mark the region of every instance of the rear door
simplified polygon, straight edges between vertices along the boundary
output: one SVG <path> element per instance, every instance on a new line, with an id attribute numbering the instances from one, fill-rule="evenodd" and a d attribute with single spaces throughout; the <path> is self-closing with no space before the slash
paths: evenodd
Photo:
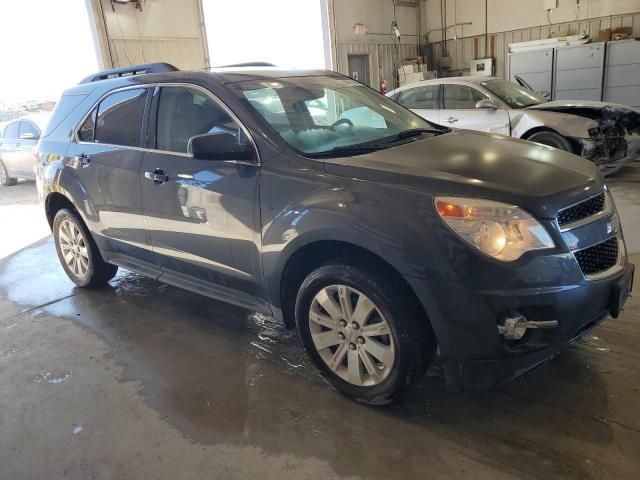
<path id="1" fill-rule="evenodd" d="M 510 122 L 507 110 L 499 106 L 498 109 L 493 110 L 477 108 L 478 101 L 491 100 L 487 95 L 472 86 L 460 84 L 443 84 L 443 109 L 440 114 L 443 125 L 450 127 L 510 135 Z"/>
<path id="2" fill-rule="evenodd" d="M 106 95 L 81 123 L 76 133 L 76 140 L 68 148 L 65 173 L 74 176 L 75 180 L 67 180 L 65 184 L 78 186 L 78 191 L 74 193 L 77 206 L 83 210 L 88 225 L 108 260 L 152 276 L 159 276 L 159 271 L 156 267 L 147 234 L 145 220 L 142 210 L 140 170 L 144 153 L 141 147 L 142 132 L 149 106 L 151 88 L 138 87 L 118 90 Z"/>
<path id="3" fill-rule="evenodd" d="M 232 160 L 206 160 L 194 158 L 189 149 L 189 141 L 194 136 L 207 133 L 232 133 L 239 143 L 251 141 L 245 129 L 220 100 L 207 90 L 193 85 L 172 85 L 158 88 L 154 94 L 149 134 L 150 150 L 145 153 L 142 167 L 145 177 L 142 186 L 143 202 L 153 249 L 162 268 L 162 279 L 171 283 L 261 311 L 269 311 L 263 286 L 260 249 L 259 182 L 260 167 L 258 163 Z"/>
<path id="4" fill-rule="evenodd" d="M 420 116 L 433 123 L 440 124 L 440 112 L 438 104 L 438 93 L 440 89 L 440 85 L 425 85 L 402 90 L 396 99 L 399 104 L 413 111 Z"/>

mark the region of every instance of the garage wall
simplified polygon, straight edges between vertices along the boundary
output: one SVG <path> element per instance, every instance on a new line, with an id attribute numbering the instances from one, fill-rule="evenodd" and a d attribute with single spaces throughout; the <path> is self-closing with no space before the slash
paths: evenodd
<path id="1" fill-rule="evenodd" d="M 401 32 L 401 42 L 396 52 L 391 36 L 391 23 L 394 18 L 394 0 L 332 0 L 329 4 L 331 21 L 335 42 L 335 70 L 348 75 L 348 54 L 369 54 L 370 87 L 379 89 L 381 79 L 386 79 L 389 89 L 395 88 L 394 60 L 400 60 L 417 56 L 420 22 L 419 8 L 421 3 L 416 1 L 414 6 L 404 5 L 415 2 L 401 2 L 395 6 L 395 17 Z M 364 35 L 354 34 L 354 23 L 365 23 L 368 33 Z"/>
<path id="2" fill-rule="evenodd" d="M 552 24 L 548 23 L 543 7 L 542 0 L 485 0 L 488 10 L 487 35 L 485 35 L 485 1 L 477 0 L 447 0 L 447 25 L 451 26 L 457 23 L 473 22 L 473 24 L 449 29 L 447 33 L 447 45 L 451 59 L 450 75 L 461 75 L 468 74 L 470 60 L 487 56 L 494 57 L 496 61 L 496 76 L 505 77 L 508 58 L 508 43 L 548 38 L 552 35 L 569 35 L 581 33 L 587 33 L 593 41 L 597 38 L 598 31 L 607 28 L 632 27 L 634 35 L 640 36 L 640 2 L 636 0 L 581 0 L 581 9 L 577 10 L 575 0 L 558 0 L 558 9 L 554 10 L 550 17 Z M 427 0 L 423 10 L 424 38 L 430 41 L 435 64 L 438 63 L 443 51 L 440 12 L 440 0 Z"/>
<path id="3" fill-rule="evenodd" d="M 94 38 L 101 61 L 101 68 L 110 68 L 154 62 L 168 62 L 182 69 L 198 69 L 208 67 L 208 57 L 205 40 L 204 26 L 200 0 L 147 0 L 142 3 L 142 10 L 136 9 L 133 3 L 122 5 L 112 4 L 110 0 L 87 0 L 89 12 L 93 17 L 95 27 Z"/>

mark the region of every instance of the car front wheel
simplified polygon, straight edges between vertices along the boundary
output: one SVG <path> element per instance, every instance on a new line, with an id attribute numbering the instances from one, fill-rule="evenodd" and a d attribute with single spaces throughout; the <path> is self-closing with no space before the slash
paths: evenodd
<path id="1" fill-rule="evenodd" d="M 573 149 L 571 144 L 569 140 L 561 135 L 551 131 L 540 131 L 533 134 L 527 138 L 527 140 L 556 148 L 562 150 L 567 151 L 573 153 Z"/>
<path id="2" fill-rule="evenodd" d="M 325 265 L 312 272 L 305 280 L 300 288 L 296 304 L 296 320 L 301 338 L 310 357 L 324 377 L 341 392 L 358 401 L 370 404 L 386 404 L 397 398 L 407 386 L 412 384 L 422 376 L 433 356 L 434 348 L 433 336 L 427 326 L 427 321 L 413 298 L 384 272 L 373 268 L 339 262 Z"/>
<path id="3" fill-rule="evenodd" d="M 80 287 L 95 287 L 104 285 L 117 274 L 118 267 L 104 262 L 96 245 L 84 224 L 72 210 L 62 209 L 55 216 L 53 226 L 54 239 L 59 260 L 69 278 Z"/>

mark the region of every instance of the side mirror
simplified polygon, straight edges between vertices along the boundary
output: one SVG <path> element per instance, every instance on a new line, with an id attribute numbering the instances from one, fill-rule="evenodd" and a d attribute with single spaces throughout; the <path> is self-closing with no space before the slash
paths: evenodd
<path id="1" fill-rule="evenodd" d="M 24 140 L 38 140 L 39 138 L 38 136 L 31 132 L 26 132 L 19 135 L 19 139 Z"/>
<path id="2" fill-rule="evenodd" d="M 254 148 L 250 143 L 240 144 L 236 136 L 229 133 L 209 133 L 192 137 L 189 141 L 188 150 L 196 159 L 209 160 L 239 160 L 250 161 L 255 160 L 255 152 Z"/>
<path id="3" fill-rule="evenodd" d="M 476 109 L 489 110 L 496 110 L 499 108 L 498 107 L 495 103 L 490 100 L 485 99 L 477 102 L 475 106 Z"/>

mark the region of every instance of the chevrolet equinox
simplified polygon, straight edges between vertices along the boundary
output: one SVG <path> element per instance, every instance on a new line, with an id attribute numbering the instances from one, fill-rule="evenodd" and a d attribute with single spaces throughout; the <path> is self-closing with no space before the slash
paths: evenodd
<path id="1" fill-rule="evenodd" d="M 386 404 L 415 382 L 438 357 L 447 386 L 457 389 L 490 387 L 542 364 L 608 316 L 618 317 L 631 288 L 634 266 L 628 262 L 622 230 L 611 194 L 593 163 L 557 149 L 499 135 L 437 127 L 357 81 L 330 71 L 287 71 L 248 65 L 194 72 L 180 71 L 168 64 L 151 64 L 97 73 L 64 93 L 36 149 L 38 186 L 62 266 L 72 281 L 83 288 L 105 285 L 120 267 L 203 295 L 269 315 L 298 331 L 310 358 L 325 378 L 343 393 L 363 403 Z"/>

